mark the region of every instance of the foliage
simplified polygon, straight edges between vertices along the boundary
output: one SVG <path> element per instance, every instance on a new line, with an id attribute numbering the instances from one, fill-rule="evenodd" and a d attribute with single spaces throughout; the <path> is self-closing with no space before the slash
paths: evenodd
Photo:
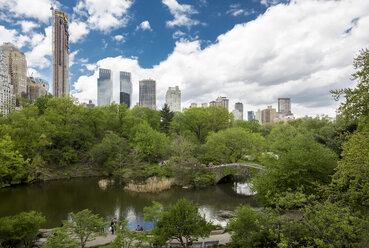
<path id="1" fill-rule="evenodd" d="M 131 110 L 132 115 L 135 117 L 145 121 L 151 126 L 151 128 L 157 131 L 159 130 L 160 124 L 160 113 L 159 111 L 144 107 L 140 107 L 136 106 Z"/>
<path id="2" fill-rule="evenodd" d="M 264 165 L 264 172 L 256 177 L 252 179 L 253 189 L 258 192 L 257 197 L 266 203 L 271 203 L 275 197 L 279 194 L 288 190 L 296 191 L 298 189 L 307 194 L 317 194 L 318 186 L 329 184 L 331 175 L 332 175 L 336 166 L 337 156 L 333 151 L 316 142 L 311 134 L 299 134 L 290 141 L 289 148 L 285 151 L 278 153 L 278 158 L 274 155 L 270 156 L 266 155 L 261 163 Z"/>
<path id="3" fill-rule="evenodd" d="M 239 120 L 235 120 L 233 124 L 234 127 L 238 127 L 243 128 L 249 130 L 254 133 L 259 133 L 260 131 L 261 126 L 258 120 L 254 119 L 252 119 L 248 121 Z"/>
<path id="4" fill-rule="evenodd" d="M 65 228 L 54 228 L 51 235 L 47 240 L 46 244 L 42 247 L 49 248 L 76 248 L 78 247 L 78 243 L 70 237 L 70 236 Z"/>
<path id="5" fill-rule="evenodd" d="M 167 211 L 162 212 L 159 216 L 155 229 L 152 231 L 155 236 L 155 239 L 158 244 L 164 244 L 167 240 L 171 239 L 175 239 L 179 241 L 183 247 L 189 247 L 188 242 L 191 238 L 193 240 L 199 237 L 204 237 L 209 236 L 212 229 L 213 229 L 213 225 L 207 222 L 204 217 L 199 214 L 197 205 L 185 199 L 180 199 L 182 200 L 178 200 L 176 204 L 169 207 Z"/>
<path id="6" fill-rule="evenodd" d="M 169 133 L 170 124 L 174 116 L 174 113 L 171 111 L 170 110 L 168 105 L 166 104 L 164 104 L 164 106 L 162 110 L 160 112 L 161 121 L 160 122 L 160 130 L 166 134 L 168 135 Z"/>
<path id="7" fill-rule="evenodd" d="M 0 247 L 15 247 L 22 242 L 25 247 L 32 247 L 37 235 L 38 235 L 40 226 L 45 222 L 45 217 L 40 213 L 33 211 L 28 212 L 22 212 L 14 216 L 11 216 L 0 218 Z"/>
<path id="8" fill-rule="evenodd" d="M 21 154 L 15 149 L 13 142 L 9 136 L 5 136 L 0 139 L 0 188 L 9 186 L 14 184 L 18 184 L 27 181 L 27 171 L 29 164 L 29 160 L 25 160 Z"/>
<path id="9" fill-rule="evenodd" d="M 76 213 L 70 213 L 72 220 L 71 222 L 63 221 L 65 226 L 72 236 L 77 236 L 79 244 L 81 248 L 85 248 L 87 241 L 94 240 L 96 236 L 101 235 L 105 235 L 104 231 L 103 233 L 104 228 L 108 223 L 103 221 L 103 218 L 97 214 L 93 214 L 90 210 L 86 209 Z"/>
<path id="10" fill-rule="evenodd" d="M 229 225 L 229 229 L 233 231 L 232 236 L 232 247 L 272 247 L 272 239 L 268 229 L 271 228 L 273 223 L 271 218 L 270 218 L 265 214 L 256 210 L 254 210 L 249 206 L 248 205 L 237 208 L 236 213 L 236 218 L 231 221 Z"/>
<path id="11" fill-rule="evenodd" d="M 149 162 L 152 161 L 157 161 L 165 155 L 166 153 L 167 144 L 169 143 L 168 139 L 164 134 L 157 131 L 151 128 L 149 124 L 144 122 L 135 127 L 136 133 L 133 139 L 134 146 L 141 152 L 145 155 Z"/>
<path id="12" fill-rule="evenodd" d="M 153 223 L 156 228 L 157 221 L 159 220 L 164 209 L 163 205 L 158 202 L 154 201 L 152 202 L 152 206 L 146 207 L 145 206 L 143 210 L 144 216 L 145 221 L 149 221 L 153 222 Z"/>
<path id="13" fill-rule="evenodd" d="M 338 111 L 341 117 L 342 117 L 349 122 L 353 120 L 359 121 L 359 120 L 368 122 L 369 112 L 369 49 L 367 48 L 361 50 L 359 55 L 355 58 L 353 63 L 354 67 L 357 71 L 352 74 L 352 80 L 356 80 L 357 84 L 354 89 L 348 88 L 330 91 L 337 101 L 342 95 L 346 100 L 339 106 Z"/>
<path id="14" fill-rule="evenodd" d="M 362 133 L 358 133 L 352 136 L 344 145 L 342 155 L 343 159 L 338 162 L 338 166 L 336 172 L 333 176 L 332 182 L 330 186 L 329 196 L 334 200 L 343 201 L 356 210 L 360 210 L 366 212 L 368 215 L 369 203 L 369 133 L 364 132 Z"/>
<path id="15" fill-rule="evenodd" d="M 228 129 L 220 131 L 217 133 L 213 133 L 207 137 L 207 141 L 203 148 L 204 149 L 202 161 L 206 163 L 213 162 L 217 164 L 225 164 L 229 162 L 236 162 L 241 159 L 245 159 L 245 155 L 256 157 L 262 153 L 264 146 L 264 138 L 258 134 L 252 133 L 244 129 L 240 128 L 228 128 Z"/>

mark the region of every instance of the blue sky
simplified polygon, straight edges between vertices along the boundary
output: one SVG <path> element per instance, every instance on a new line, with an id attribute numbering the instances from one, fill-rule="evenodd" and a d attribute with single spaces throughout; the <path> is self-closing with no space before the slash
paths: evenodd
<path id="1" fill-rule="evenodd" d="M 154 78 L 157 82 L 158 107 L 163 106 L 166 89 L 170 86 L 179 85 L 182 92 L 182 107 L 186 107 L 192 102 L 200 103 L 212 101 L 218 96 L 228 96 L 231 111 L 235 102 L 243 101 L 245 111 L 266 108 L 267 104 L 277 107 L 277 97 L 292 97 L 292 111 L 297 116 L 324 114 L 334 116 L 337 104 L 330 95 L 329 90 L 338 88 L 355 86 L 349 79 L 352 72 L 352 60 L 359 50 L 369 46 L 369 1 L 355 0 L 172 0 L 82 0 L 75 1 L 24 0 L 0 0 L 0 42 L 14 42 L 26 55 L 30 74 L 44 78 L 51 82 L 51 4 L 68 14 L 70 31 L 70 83 L 72 94 L 82 102 L 96 99 L 96 83 L 98 67 L 112 69 L 114 73 L 114 100 L 119 101 L 118 74 L 120 70 L 132 72 L 133 86 L 133 104 L 138 101 L 138 81 L 145 78 Z"/>

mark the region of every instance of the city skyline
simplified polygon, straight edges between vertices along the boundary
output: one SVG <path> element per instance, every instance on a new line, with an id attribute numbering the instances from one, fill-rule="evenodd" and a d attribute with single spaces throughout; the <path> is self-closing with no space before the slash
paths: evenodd
<path id="1" fill-rule="evenodd" d="M 337 105 L 328 90 L 355 86 L 350 80 L 353 59 L 360 49 L 368 45 L 369 35 L 366 31 L 369 26 L 369 3 L 365 1 L 311 1 L 270 1 L 266 0 L 218 2 L 186 0 L 166 0 L 156 1 L 128 0 L 120 1 L 111 6 L 106 6 L 95 0 L 89 1 L 81 0 L 75 3 L 59 1 L 54 3 L 56 8 L 62 11 L 69 17 L 70 81 L 71 94 L 79 98 L 80 102 L 88 102 L 91 98 L 96 104 L 97 94 L 96 82 L 99 68 L 106 68 L 115 71 L 131 71 L 133 88 L 131 103 L 138 102 L 138 81 L 144 78 L 154 78 L 157 83 L 157 107 L 164 106 L 166 89 L 177 84 L 182 92 L 182 106 L 189 106 L 191 102 L 202 103 L 221 95 L 227 96 L 231 107 L 237 102 L 243 102 L 245 111 L 261 109 L 271 104 L 275 107 L 275 100 L 279 97 L 291 97 L 294 102 L 293 113 L 297 116 L 324 114 L 334 116 Z M 26 55 L 29 66 L 28 75 L 44 78 L 51 83 L 52 67 L 51 49 L 52 39 L 50 0 L 36 0 L 31 3 L 25 2 L 21 5 L 12 1 L 0 4 L 0 8 L 7 18 L 0 19 L 0 42 L 12 42 Z M 113 101 L 119 102 L 119 80 L 114 79 L 117 75 L 113 76 Z M 319 17 L 319 27 L 313 20 Z"/>

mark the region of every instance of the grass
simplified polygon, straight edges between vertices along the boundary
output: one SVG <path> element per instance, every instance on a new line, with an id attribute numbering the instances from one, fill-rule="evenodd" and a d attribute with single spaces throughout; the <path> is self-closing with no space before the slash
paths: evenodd
<path id="1" fill-rule="evenodd" d="M 130 183 L 124 188 L 131 191 L 145 193 L 143 192 L 150 193 L 158 193 L 169 189 L 174 185 L 175 179 L 173 178 L 164 178 L 152 177 L 148 179 L 147 179 L 145 184 L 142 184 Z"/>

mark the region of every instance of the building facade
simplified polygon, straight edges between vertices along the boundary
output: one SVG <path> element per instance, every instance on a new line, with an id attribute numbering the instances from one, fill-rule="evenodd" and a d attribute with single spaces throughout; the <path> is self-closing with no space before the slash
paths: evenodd
<path id="1" fill-rule="evenodd" d="M 235 104 L 235 110 L 239 112 L 239 119 L 237 120 L 243 120 L 243 103 L 239 102 L 238 102 L 236 103 Z"/>
<path id="2" fill-rule="evenodd" d="M 176 112 L 181 112 L 181 91 L 180 91 L 178 86 L 174 86 L 176 87 L 169 87 L 166 93 L 166 103 L 171 111 Z"/>
<path id="3" fill-rule="evenodd" d="M 0 50 L 0 114 L 4 116 L 8 115 L 11 111 L 12 112 L 15 107 L 15 96 L 13 93 L 13 87 L 11 84 L 11 78 L 9 74 L 7 58 L 1 47 Z"/>
<path id="4" fill-rule="evenodd" d="M 68 19 L 67 15 L 63 12 L 52 8 L 52 14 L 53 18 L 52 23 L 52 42 L 53 64 L 53 95 L 56 97 L 69 96 L 69 38 L 68 23 Z"/>
<path id="5" fill-rule="evenodd" d="M 268 123 L 274 123 L 278 116 L 277 115 L 276 109 L 272 108 L 272 106 L 268 106 L 267 109 L 262 110 L 261 113 L 261 124 Z"/>
<path id="6" fill-rule="evenodd" d="M 248 121 L 253 120 L 251 119 L 255 119 L 255 116 L 254 111 L 248 111 Z"/>
<path id="7" fill-rule="evenodd" d="M 121 71 L 120 74 L 120 103 L 125 103 L 128 107 L 129 109 L 131 106 L 132 92 L 132 88 L 131 73 L 129 72 L 125 72 Z"/>
<path id="8" fill-rule="evenodd" d="M 208 103 L 203 103 L 202 102 L 201 107 L 206 108 L 208 107 Z"/>
<path id="9" fill-rule="evenodd" d="M 141 107 L 145 107 L 156 110 L 156 84 L 155 80 L 150 79 L 147 79 L 139 81 L 139 106 Z"/>
<path id="10" fill-rule="evenodd" d="M 19 51 L 12 43 L 6 42 L 1 46 L 6 57 L 8 68 L 8 72 L 10 76 L 14 95 L 22 97 L 27 97 L 27 65 L 26 58 L 24 53 Z"/>
<path id="11" fill-rule="evenodd" d="M 197 108 L 198 107 L 197 103 L 191 103 L 189 108 Z"/>
<path id="12" fill-rule="evenodd" d="M 292 115 L 291 110 L 291 103 L 290 98 L 278 98 L 278 113 L 285 115 Z"/>
<path id="13" fill-rule="evenodd" d="M 34 77 L 29 77 L 28 80 L 27 95 L 30 100 L 34 100 L 38 98 L 47 94 L 49 89 L 49 83 L 45 80 L 40 78 Z"/>
<path id="14" fill-rule="evenodd" d="M 97 80 L 97 105 L 100 106 L 107 105 L 111 104 L 113 95 L 113 86 L 111 70 L 107 69 L 101 69 L 100 67 L 99 72 L 99 77 Z"/>

